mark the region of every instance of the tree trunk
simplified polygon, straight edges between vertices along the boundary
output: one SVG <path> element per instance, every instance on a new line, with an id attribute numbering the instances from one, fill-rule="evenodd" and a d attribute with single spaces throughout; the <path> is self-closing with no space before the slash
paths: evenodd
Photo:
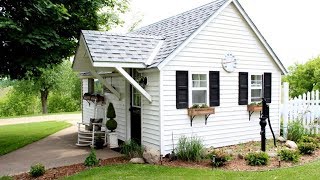
<path id="1" fill-rule="evenodd" d="M 49 92 L 47 89 L 43 89 L 45 90 L 40 90 L 41 96 L 42 110 L 42 114 L 46 114 L 48 113 L 47 106 L 47 100 Z"/>

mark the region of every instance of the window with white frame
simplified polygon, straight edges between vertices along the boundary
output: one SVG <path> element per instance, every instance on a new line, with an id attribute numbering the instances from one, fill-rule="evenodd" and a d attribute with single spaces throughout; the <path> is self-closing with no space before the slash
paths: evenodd
<path id="1" fill-rule="evenodd" d="M 261 101 L 261 100 L 263 93 L 263 76 L 261 75 L 251 75 L 251 81 L 250 85 L 251 91 L 251 102 L 256 102 Z"/>
<path id="2" fill-rule="evenodd" d="M 201 105 L 204 104 L 208 104 L 208 95 L 209 97 L 208 88 L 208 75 L 207 73 L 203 73 L 195 74 L 197 73 L 192 73 L 191 76 L 191 92 L 190 94 L 191 98 L 189 98 L 191 101 L 191 105 L 197 104 Z"/>

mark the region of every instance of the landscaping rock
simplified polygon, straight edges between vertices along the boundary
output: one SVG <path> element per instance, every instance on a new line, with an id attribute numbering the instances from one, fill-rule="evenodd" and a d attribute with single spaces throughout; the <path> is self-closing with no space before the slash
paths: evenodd
<path id="1" fill-rule="evenodd" d="M 144 164 L 145 162 L 143 158 L 133 158 L 128 162 L 132 163 L 137 164 Z"/>
<path id="2" fill-rule="evenodd" d="M 233 150 L 232 149 L 228 149 L 224 151 L 229 155 L 233 155 Z"/>
<path id="3" fill-rule="evenodd" d="M 283 143 L 286 142 L 285 138 L 281 136 L 280 135 L 277 139 L 278 141 Z"/>
<path id="4" fill-rule="evenodd" d="M 244 155 L 243 155 L 239 153 L 238 155 L 238 159 L 244 159 Z"/>
<path id="5" fill-rule="evenodd" d="M 267 152 L 268 156 L 272 158 L 277 157 L 277 153 L 275 152 Z"/>
<path id="6" fill-rule="evenodd" d="M 143 153 L 143 157 L 146 162 L 150 164 L 158 164 L 160 160 L 160 151 L 149 147 L 146 147 Z"/>
<path id="7" fill-rule="evenodd" d="M 293 141 L 287 140 L 285 144 L 285 146 L 289 147 L 291 149 L 297 149 L 298 148 L 297 144 Z"/>

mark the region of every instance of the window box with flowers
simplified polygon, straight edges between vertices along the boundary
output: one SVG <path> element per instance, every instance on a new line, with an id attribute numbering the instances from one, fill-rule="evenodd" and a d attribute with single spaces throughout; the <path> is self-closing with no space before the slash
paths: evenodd
<path id="1" fill-rule="evenodd" d="M 251 119 L 251 115 L 255 112 L 260 112 L 261 115 L 262 107 L 262 103 L 260 102 L 254 102 L 252 103 L 251 103 L 247 105 L 247 110 L 249 113 L 249 120 Z"/>
<path id="2" fill-rule="evenodd" d="M 190 108 L 188 108 L 188 115 L 190 116 L 191 124 L 192 127 L 192 124 L 194 117 L 200 115 L 204 115 L 205 117 L 205 124 L 207 124 L 207 120 L 208 118 L 211 114 L 215 114 L 215 108 L 213 107 L 209 107 L 205 104 L 201 105 L 201 106 L 197 104 L 194 105 Z"/>

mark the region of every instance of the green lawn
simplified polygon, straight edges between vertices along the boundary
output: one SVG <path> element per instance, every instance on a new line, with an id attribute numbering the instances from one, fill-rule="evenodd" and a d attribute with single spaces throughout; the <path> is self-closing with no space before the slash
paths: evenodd
<path id="1" fill-rule="evenodd" d="M 202 169 L 196 169 L 173 167 L 146 165 L 123 164 L 125 165 L 114 165 L 91 169 L 64 179 L 71 180 L 86 179 L 90 180 L 107 179 L 171 179 L 235 179 L 260 179 L 264 179 L 269 180 L 276 179 L 280 180 L 287 179 L 306 179 L 308 180 L 319 179 L 320 173 L 320 161 L 319 161 L 305 165 L 291 168 L 286 168 L 275 170 L 270 171 L 252 172 L 242 172 L 218 170 Z"/>
<path id="2" fill-rule="evenodd" d="M 42 116 L 58 115 L 71 114 L 79 114 L 82 112 L 80 111 L 76 111 L 74 112 L 61 112 L 57 113 L 41 114 L 36 114 L 26 115 L 14 116 L 4 117 L 0 117 L 0 120 L 3 119 L 20 118 L 27 117 Z"/>
<path id="3" fill-rule="evenodd" d="M 0 126 L 0 156 L 8 153 L 27 145 L 33 142 L 37 141 L 54 133 L 67 127 L 72 126 L 69 123 L 61 121 L 48 121 L 46 122 L 42 122 L 30 123 L 11 125 Z"/>

